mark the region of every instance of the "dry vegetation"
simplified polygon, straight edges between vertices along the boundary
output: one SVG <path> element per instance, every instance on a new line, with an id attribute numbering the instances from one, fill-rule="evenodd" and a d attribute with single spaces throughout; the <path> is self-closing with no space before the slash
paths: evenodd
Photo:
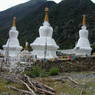
<path id="1" fill-rule="evenodd" d="M 64 95 L 64 92 L 67 95 L 94 95 L 95 93 L 95 77 L 94 72 L 85 72 L 81 73 L 63 73 L 65 74 L 52 77 L 38 78 L 33 78 L 33 80 L 35 80 L 47 85 L 50 87 L 51 87 L 56 91 L 56 95 Z M 8 88 L 8 87 L 12 86 L 10 87 L 14 87 L 18 89 L 28 90 L 23 84 L 18 82 L 18 83 L 13 82 L 6 79 L 0 78 L 0 95 L 20 95 L 18 92 Z M 41 94 L 36 94 L 39 95 L 43 95 Z M 20 94 L 22 95 L 24 95 L 24 94 Z M 43 94 L 46 95 L 48 94 Z"/>

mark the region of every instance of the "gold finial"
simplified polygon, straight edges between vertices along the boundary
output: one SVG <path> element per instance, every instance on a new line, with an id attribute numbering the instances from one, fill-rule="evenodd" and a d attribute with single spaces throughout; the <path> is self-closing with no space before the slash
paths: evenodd
<path id="1" fill-rule="evenodd" d="M 82 25 L 86 25 L 86 15 L 83 15 L 83 18 Z"/>
<path id="2" fill-rule="evenodd" d="M 13 17 L 13 22 L 12 26 L 16 26 L 16 17 Z"/>
<path id="3" fill-rule="evenodd" d="M 28 42 L 26 42 L 25 45 L 25 50 L 28 50 Z"/>
<path id="4" fill-rule="evenodd" d="M 49 10 L 46 6 L 45 11 L 45 16 L 44 21 L 49 21 L 48 12 Z"/>

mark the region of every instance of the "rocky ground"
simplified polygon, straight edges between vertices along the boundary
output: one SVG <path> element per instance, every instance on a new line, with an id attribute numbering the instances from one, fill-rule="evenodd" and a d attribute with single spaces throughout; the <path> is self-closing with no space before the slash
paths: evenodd
<path id="1" fill-rule="evenodd" d="M 74 72 L 70 73 L 64 73 L 57 76 L 53 76 L 42 78 L 36 78 L 33 80 L 36 80 L 45 84 L 55 89 L 56 93 L 56 95 L 95 95 L 95 72 Z M 11 86 L 15 87 L 19 89 L 23 89 L 23 90 L 27 89 L 23 84 L 19 82 L 17 83 L 15 83 L 15 79 L 14 78 L 14 82 L 10 81 L 7 79 L 3 77 L 2 76 L 1 74 L 0 79 L 0 95 L 23 95 L 25 94 L 21 94 L 16 91 L 13 90 L 8 87 Z M 5 75 L 9 75 L 11 74 L 7 74 Z"/>

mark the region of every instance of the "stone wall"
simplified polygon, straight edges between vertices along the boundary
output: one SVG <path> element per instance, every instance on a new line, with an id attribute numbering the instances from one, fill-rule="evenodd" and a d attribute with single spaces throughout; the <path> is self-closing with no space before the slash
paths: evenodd
<path id="1" fill-rule="evenodd" d="M 63 60 L 65 61 L 61 60 L 51 61 L 43 62 L 39 61 L 35 62 L 34 66 L 35 65 L 36 66 L 40 66 L 45 69 L 48 70 L 53 67 L 58 67 L 59 68 L 61 72 L 69 72 L 76 71 L 74 72 L 78 71 L 76 72 L 83 71 L 94 71 L 95 69 L 95 58 L 93 57 L 88 57 L 84 58 L 77 58 L 73 60 Z"/>

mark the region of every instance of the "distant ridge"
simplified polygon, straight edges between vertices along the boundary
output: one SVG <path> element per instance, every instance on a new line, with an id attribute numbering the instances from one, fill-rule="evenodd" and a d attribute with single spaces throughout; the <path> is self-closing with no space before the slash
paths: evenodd
<path id="1" fill-rule="evenodd" d="M 1 26 L 5 26 L 8 27 L 13 16 L 16 16 L 18 19 L 19 20 L 26 16 L 30 13 L 32 12 L 32 13 L 40 6 L 47 1 L 45 0 L 31 0 L 25 3 L 21 4 L 20 4 L 11 8 L 8 9 L 2 12 L 0 12 L 0 20 L 1 20 L 0 24 Z"/>
<path id="2" fill-rule="evenodd" d="M 78 32 L 81 27 L 82 15 L 85 14 L 86 14 L 87 18 L 87 26 L 89 30 L 89 39 L 91 43 L 95 42 L 95 4 L 90 0 L 64 0 L 58 4 L 52 1 L 40 0 L 36 1 L 38 2 L 34 3 L 30 1 L 26 3 L 19 5 L 5 11 L 0 13 L 0 33 L 1 31 L 0 38 L 0 46 L 2 46 L 5 42 L 8 37 L 8 31 L 11 24 L 12 17 L 15 15 L 16 17 L 17 15 L 17 27 L 20 32 L 19 38 L 22 45 L 24 45 L 24 44 L 26 40 L 29 42 L 33 42 L 33 41 L 38 35 L 38 30 L 40 26 L 41 24 L 42 26 L 44 15 L 44 9 L 47 5 L 49 8 L 49 20 L 51 25 L 54 29 L 54 33 L 53 37 L 54 37 L 57 43 L 60 47 L 61 48 L 65 48 L 65 49 L 69 48 L 73 48 L 75 44 L 78 39 Z"/>

